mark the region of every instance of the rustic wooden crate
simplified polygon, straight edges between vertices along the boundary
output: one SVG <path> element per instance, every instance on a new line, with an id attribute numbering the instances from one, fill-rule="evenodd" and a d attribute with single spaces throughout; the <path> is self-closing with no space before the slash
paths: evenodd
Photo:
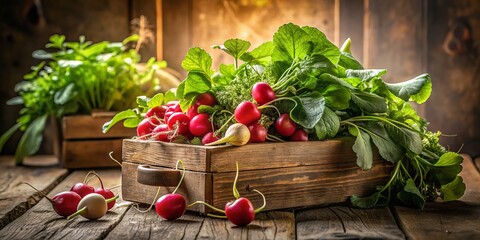
<path id="1" fill-rule="evenodd" d="M 212 147 L 127 139 L 123 141 L 122 162 L 122 199 L 149 204 L 154 200 L 158 186 L 143 185 L 137 181 L 139 176 L 138 167 L 142 165 L 161 170 L 165 170 L 165 174 L 170 173 L 175 166 L 178 159 L 183 160 L 187 169 L 184 181 L 178 192 L 185 196 L 189 203 L 198 200 L 206 201 L 219 208 L 223 208 L 227 202 L 233 200 L 232 186 L 235 175 L 235 162 L 238 161 L 240 172 L 237 186 L 241 195 L 249 198 L 255 207 L 259 207 L 262 203 L 261 196 L 249 190 L 256 189 L 262 192 L 266 196 L 267 204 L 266 210 L 305 207 L 346 201 L 351 194 L 365 195 L 371 193 L 377 186 L 385 183 L 388 179 L 393 166 L 376 155 L 372 169 L 365 171 L 361 170 L 356 164 L 356 157 L 352 149 L 353 140 L 349 138 L 323 141 L 248 144 L 242 147 L 220 146 Z M 175 186 L 162 186 L 160 194 L 165 194 L 174 190 Z M 201 205 L 197 205 L 193 210 L 205 213 L 210 211 Z"/>
<path id="2" fill-rule="evenodd" d="M 112 119 L 114 112 L 97 112 L 90 115 L 76 115 L 63 117 L 58 125 L 60 130 L 57 135 L 56 154 L 59 158 L 61 163 L 64 168 L 72 169 L 102 167 L 108 167 L 119 166 L 109 158 L 109 152 L 113 151 L 113 156 L 117 159 L 121 160 L 122 142 L 123 138 L 130 138 L 136 134 L 135 129 L 124 128 L 120 123 L 112 127 L 105 135 L 102 131 L 102 127 L 104 123 Z"/>

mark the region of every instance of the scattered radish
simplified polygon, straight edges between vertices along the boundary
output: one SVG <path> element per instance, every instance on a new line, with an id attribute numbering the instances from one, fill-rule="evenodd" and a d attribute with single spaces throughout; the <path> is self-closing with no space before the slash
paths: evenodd
<path id="1" fill-rule="evenodd" d="M 296 125 L 290 117 L 289 114 L 282 114 L 275 122 L 275 128 L 278 133 L 283 136 L 286 137 L 290 136 L 294 134 L 296 129 Z"/>
<path id="2" fill-rule="evenodd" d="M 201 94 L 199 94 L 196 98 L 196 102 L 198 105 L 202 105 L 213 106 L 216 104 L 216 100 L 212 93 L 203 93 Z"/>
<path id="3" fill-rule="evenodd" d="M 234 114 L 236 121 L 243 124 L 248 125 L 255 123 L 261 118 L 261 113 L 257 106 L 253 103 L 249 101 L 244 101 L 237 106 L 234 112 Z"/>
<path id="4" fill-rule="evenodd" d="M 232 202 L 226 204 L 224 210 L 219 209 L 203 201 L 197 201 L 189 205 L 189 207 L 198 204 L 202 204 L 214 210 L 225 214 L 225 216 L 216 215 L 212 214 L 208 214 L 208 216 L 222 218 L 226 217 L 229 221 L 238 226 L 244 226 L 249 224 L 254 220 L 255 214 L 263 210 L 266 206 L 266 200 L 264 195 L 259 191 L 255 189 L 252 190 L 256 192 L 262 196 L 263 200 L 263 204 L 259 209 L 254 209 L 252 203 L 247 198 L 241 197 L 236 186 L 239 174 L 238 162 L 236 162 L 236 174 L 235 179 L 233 185 L 233 194 L 236 200 Z"/>
<path id="5" fill-rule="evenodd" d="M 250 139 L 250 132 L 248 128 L 243 124 L 239 123 L 235 123 L 230 126 L 227 130 L 224 137 L 214 142 L 206 144 L 207 146 L 223 144 L 224 143 L 228 143 L 235 146 L 242 146 L 246 144 Z"/>
<path id="6" fill-rule="evenodd" d="M 252 96 L 256 102 L 260 105 L 263 105 L 276 99 L 275 93 L 269 84 L 264 82 L 257 82 L 252 88 Z"/>
<path id="7" fill-rule="evenodd" d="M 205 113 L 201 113 L 203 114 L 199 114 L 193 118 L 191 120 L 189 124 L 189 131 L 195 136 L 202 137 L 207 133 L 212 131 L 212 126 L 209 120 L 209 115 Z"/>
<path id="8" fill-rule="evenodd" d="M 173 130 L 177 130 L 178 134 L 187 134 L 185 133 L 189 132 L 189 125 L 190 119 L 187 115 L 180 112 L 175 112 L 177 113 L 173 113 L 168 119 L 168 121 L 167 123 L 169 128 Z"/>
<path id="9" fill-rule="evenodd" d="M 55 195 L 53 196 L 55 197 L 50 198 L 27 182 L 26 184 L 34 189 L 45 197 L 51 204 L 55 212 L 59 215 L 65 217 L 67 217 L 72 214 L 76 212 L 77 208 L 78 205 L 82 198 L 80 195 L 75 192 L 69 191 L 62 192 Z"/>
<path id="10" fill-rule="evenodd" d="M 90 220 L 95 220 L 100 218 L 104 216 L 107 212 L 108 208 L 107 204 L 110 202 L 115 201 L 117 197 L 114 197 L 106 200 L 103 196 L 97 193 L 91 193 L 80 200 L 77 207 L 77 211 L 66 218 L 71 219 L 79 215 Z"/>
<path id="11" fill-rule="evenodd" d="M 185 213 L 186 209 L 186 202 L 185 198 L 181 195 L 176 193 L 170 193 L 172 194 L 167 194 L 161 197 L 156 201 L 155 205 L 155 209 L 158 215 L 165 219 L 170 220 L 174 220 L 180 217 Z"/>
<path id="12" fill-rule="evenodd" d="M 243 226 L 247 225 L 253 221 L 255 217 L 255 212 L 254 208 L 252 204 L 247 198 L 241 197 L 234 201 L 235 202 L 230 202 L 226 204 L 225 209 L 225 214 L 228 220 L 234 224 L 238 226 Z"/>
<path id="13" fill-rule="evenodd" d="M 90 186 L 83 182 L 84 183 L 77 183 L 71 187 L 70 191 L 75 192 L 83 198 L 84 197 L 89 194 L 94 193 L 95 191 L 94 187 Z"/>
<path id="14" fill-rule="evenodd" d="M 102 195 L 105 199 L 110 199 L 115 197 L 114 193 L 109 189 L 105 189 L 103 183 L 102 179 L 100 177 L 96 172 L 92 171 L 87 174 L 86 178 L 91 174 L 95 175 L 99 181 L 101 186 L 100 188 L 95 189 L 95 193 Z M 114 200 L 107 204 L 107 210 L 110 210 L 114 206 L 116 201 Z"/>
<path id="15" fill-rule="evenodd" d="M 215 136 L 214 132 L 210 132 L 206 134 L 205 134 L 202 139 L 202 144 L 204 144 L 205 145 L 216 141 L 220 139 L 216 136 Z"/>
<path id="16" fill-rule="evenodd" d="M 267 131 L 263 125 L 256 123 L 249 126 L 248 127 L 248 128 L 250 132 L 250 138 L 249 143 L 258 143 L 265 142 L 267 135 Z"/>
<path id="17" fill-rule="evenodd" d="M 163 218 L 169 220 L 174 220 L 180 217 L 185 213 L 186 209 L 186 202 L 185 198 L 181 195 L 176 193 L 183 181 L 185 174 L 185 167 L 183 161 L 178 160 L 176 165 L 176 169 L 178 169 L 178 164 L 180 163 L 183 169 L 181 178 L 178 184 L 172 193 L 167 194 L 159 198 L 155 203 L 155 209 L 158 215 Z M 157 193 L 158 195 L 158 190 Z"/>
<path id="18" fill-rule="evenodd" d="M 290 140 L 293 141 L 308 141 L 308 135 L 306 131 L 302 129 L 297 129 L 293 135 L 291 137 L 290 135 Z"/>

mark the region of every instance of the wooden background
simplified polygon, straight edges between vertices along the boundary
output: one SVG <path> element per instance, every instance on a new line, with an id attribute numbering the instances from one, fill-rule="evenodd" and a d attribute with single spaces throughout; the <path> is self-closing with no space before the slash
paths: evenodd
<path id="1" fill-rule="evenodd" d="M 428 71 L 432 76 L 434 90 L 430 101 L 416 109 L 430 122 L 430 130 L 440 130 L 446 134 L 458 136 L 442 137 L 441 141 L 455 151 L 463 147 L 462 151 L 475 156 L 480 156 L 480 60 L 478 46 L 480 35 L 480 2 L 473 0 L 405 0 L 399 1 L 365 0 L 216 0 L 205 1 L 185 0 L 87 0 L 63 1 L 41 0 L 37 6 L 33 0 L 0 2 L 0 53 L 1 84 L 0 89 L 0 133 L 14 124 L 19 109 L 2 104 L 15 95 L 13 91 L 14 86 L 36 61 L 31 58 L 32 51 L 43 47 L 52 33 L 64 33 L 69 40 L 75 40 L 82 34 L 92 41 L 109 40 L 118 41 L 130 34 L 129 21 L 142 14 L 147 16 L 153 28 L 161 30 L 161 40 L 144 48 L 141 52 L 145 58 L 157 55 L 167 60 L 169 66 L 183 74 L 180 64 L 189 47 L 199 46 L 209 51 L 214 57 L 214 65 L 231 60 L 219 51 L 210 50 L 211 45 L 220 44 L 228 38 L 237 37 L 251 40 L 253 47 L 270 38 L 280 25 L 290 21 L 300 25 L 312 25 L 323 31 L 331 41 L 339 45 L 349 36 L 352 40 L 352 52 L 368 68 L 388 68 L 386 81 L 394 82 L 406 80 Z M 11 141 L 2 154 L 12 154 L 17 141 Z M 47 153 L 51 150 L 48 138 L 42 151 Z M 468 30 L 458 34 L 458 25 Z M 161 12 L 162 18 L 154 17 Z M 445 46 L 451 46 L 448 51 Z"/>

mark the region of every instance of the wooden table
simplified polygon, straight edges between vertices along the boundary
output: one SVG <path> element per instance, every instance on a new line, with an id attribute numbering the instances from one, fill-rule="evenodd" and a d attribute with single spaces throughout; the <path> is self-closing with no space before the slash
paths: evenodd
<path id="1" fill-rule="evenodd" d="M 235 227 L 225 220 L 208 218 L 191 212 L 176 221 L 161 220 L 153 210 L 143 213 L 136 211 L 132 205 L 126 202 L 122 202 L 104 217 L 96 221 L 89 221 L 82 218 L 77 218 L 69 221 L 56 215 L 51 208 L 49 202 L 27 186 L 20 183 L 24 181 L 31 183 L 52 196 L 56 193 L 67 190 L 75 183 L 83 181 L 86 171 L 69 171 L 55 167 L 44 166 L 57 160 L 52 157 L 35 157 L 31 162 L 43 165 L 39 167 L 14 167 L 12 157 L 0 157 L 0 239 L 174 239 L 346 239 L 370 238 L 381 239 L 480 239 L 480 174 L 471 158 L 465 156 L 462 175 L 467 186 L 467 191 L 461 201 L 442 203 L 428 203 L 423 211 L 402 207 L 381 208 L 364 210 L 341 205 L 286 211 L 274 211 L 258 214 L 254 222 L 246 227 Z M 120 185 L 121 177 L 119 169 L 96 170 L 104 180 L 106 186 Z M 478 166 L 480 165 L 480 159 L 476 159 Z M 118 193 L 120 188 L 113 190 Z"/>

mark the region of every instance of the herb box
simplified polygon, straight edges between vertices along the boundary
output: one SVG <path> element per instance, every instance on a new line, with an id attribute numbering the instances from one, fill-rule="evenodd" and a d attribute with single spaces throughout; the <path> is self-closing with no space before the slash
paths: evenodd
<path id="1" fill-rule="evenodd" d="M 102 131 L 102 127 L 104 123 L 111 120 L 115 113 L 113 112 L 96 112 L 91 115 L 80 115 L 66 116 L 61 119 L 57 125 L 59 130 L 56 140 L 55 147 L 56 154 L 64 168 L 73 169 L 103 167 L 113 167 L 119 165 L 110 159 L 109 154 L 113 150 L 113 156 L 117 159 L 121 159 L 122 141 L 125 138 L 130 138 L 136 134 L 135 129 L 124 128 L 121 124 L 112 128 L 105 135 Z"/>
<path id="2" fill-rule="evenodd" d="M 183 160 L 187 171 L 179 192 L 186 197 L 188 203 L 199 200 L 205 201 L 223 210 L 226 203 L 233 200 L 232 187 L 235 176 L 235 162 L 238 161 L 240 170 L 237 186 L 241 195 L 249 198 L 255 207 L 262 205 L 262 198 L 257 194 L 249 190 L 256 189 L 262 192 L 267 200 L 266 210 L 305 207 L 346 201 L 353 194 L 362 196 L 372 193 L 376 187 L 387 182 L 393 166 L 382 159 L 376 153 L 373 167 L 365 172 L 356 165 L 356 154 L 352 150 L 353 138 L 343 138 L 334 140 L 322 141 L 271 143 L 249 144 L 241 147 L 223 146 L 212 147 L 127 139 L 123 140 L 122 163 L 122 195 L 125 200 L 149 204 L 154 200 L 158 186 L 162 184 L 160 196 L 173 191 L 181 176 L 181 170 L 174 170 L 178 159 Z M 206 213 L 211 211 L 202 205 L 196 205 L 191 210 Z"/>

